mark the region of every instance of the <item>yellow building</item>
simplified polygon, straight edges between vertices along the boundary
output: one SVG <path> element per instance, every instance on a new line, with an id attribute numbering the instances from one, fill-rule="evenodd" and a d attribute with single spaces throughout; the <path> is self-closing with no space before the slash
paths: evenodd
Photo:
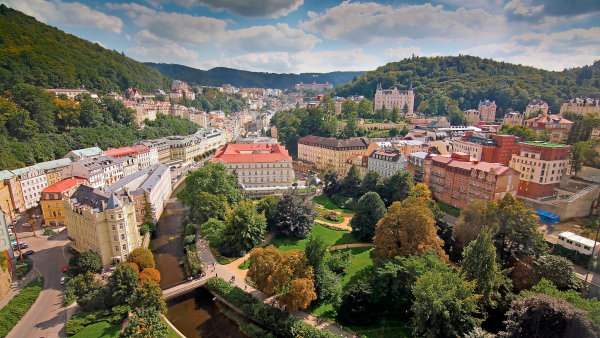
<path id="1" fill-rule="evenodd" d="M 62 159 L 54 160 L 45 162 L 37 163 L 35 166 L 39 169 L 43 170 L 45 174 L 47 179 L 48 185 L 54 184 L 62 180 L 62 173 L 63 169 L 69 166 L 73 162 L 71 158 L 64 158 Z"/>
<path id="2" fill-rule="evenodd" d="M 298 159 L 302 161 L 313 163 L 317 169 L 326 170 L 332 168 L 344 175 L 348 168 L 347 161 L 350 156 L 355 154 L 360 155 L 368 155 L 367 151 L 369 144 L 368 139 L 364 138 L 338 139 L 309 135 L 298 139 Z"/>
<path id="3" fill-rule="evenodd" d="M 87 182 L 84 178 L 69 178 L 53 184 L 44 189 L 41 194 L 40 205 L 41 205 L 44 222 L 46 226 L 63 226 L 65 222 L 65 213 L 62 200 L 66 197 L 69 197 L 78 186 Z"/>
<path id="4" fill-rule="evenodd" d="M 0 171 L 0 179 L 4 184 L 4 185 L 8 186 L 8 190 L 10 195 L 9 202 L 11 205 L 11 211 L 13 212 L 13 216 L 17 213 L 23 212 L 25 209 L 25 203 L 21 188 L 20 180 L 15 174 L 7 170 L 3 170 L 5 171 Z M 3 203 L 7 202 L 3 199 Z"/>
<path id="5" fill-rule="evenodd" d="M 100 255 L 103 266 L 127 260 L 128 253 L 142 245 L 142 239 L 137 225 L 135 205 L 132 198 L 127 194 L 119 196 L 112 194 L 108 195 L 101 190 L 92 188 L 81 184 L 70 198 L 63 199 L 66 216 L 65 220 L 71 247 L 79 252 L 90 250 Z"/>
<path id="6" fill-rule="evenodd" d="M 12 224 L 11 219 L 9 212 L 9 210 L 12 211 L 10 188 L 8 184 L 4 181 L 0 179 L 0 208 L 3 212 L 6 224 Z"/>
<path id="7" fill-rule="evenodd" d="M 202 142 L 195 136 L 174 136 L 166 138 L 166 139 L 170 146 L 171 160 L 181 160 L 185 163 L 193 161 L 194 157 L 201 155 L 205 151 Z"/>

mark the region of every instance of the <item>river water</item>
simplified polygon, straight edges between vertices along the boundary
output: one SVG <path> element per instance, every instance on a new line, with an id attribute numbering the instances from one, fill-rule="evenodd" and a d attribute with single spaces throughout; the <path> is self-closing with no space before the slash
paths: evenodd
<path id="1" fill-rule="evenodd" d="M 212 295 L 205 288 L 199 288 L 185 295 L 167 301 L 168 312 L 166 317 L 187 337 L 245 337 L 236 324 L 221 313 L 212 299 Z M 150 243 L 150 248 L 154 255 L 156 267 L 161 273 L 160 287 L 164 288 L 182 281 L 187 277 L 179 263 L 182 254 L 183 240 L 179 233 L 179 225 L 187 212 L 178 201 L 167 204 L 157 225 L 157 230 Z M 174 192 L 172 197 L 176 197 Z"/>

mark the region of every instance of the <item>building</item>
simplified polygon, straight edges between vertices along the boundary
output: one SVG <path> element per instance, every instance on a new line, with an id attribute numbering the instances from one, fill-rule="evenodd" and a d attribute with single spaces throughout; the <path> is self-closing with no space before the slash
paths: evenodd
<path id="1" fill-rule="evenodd" d="M 596 113 L 600 114 L 600 99 L 596 98 L 575 98 L 565 102 L 561 105 L 560 114 L 563 115 L 567 112 L 570 112 L 583 115 L 585 116 L 591 114 Z"/>
<path id="2" fill-rule="evenodd" d="M 8 225 L 12 223 L 6 221 L 5 210 L 0 209 L 0 255 L 4 254 L 5 251 L 8 254 L 10 258 L 14 257 L 9 230 L 8 229 Z M 2 273 L 2 269 L 0 267 L 0 273 Z"/>
<path id="3" fill-rule="evenodd" d="M 65 212 L 63 202 L 63 198 L 67 198 L 82 184 L 87 184 L 87 182 L 84 178 L 73 177 L 61 181 L 48 186 L 42 191 L 41 196 L 40 203 L 44 220 L 46 226 L 64 226 L 65 220 Z"/>
<path id="4" fill-rule="evenodd" d="M 78 177 L 85 178 L 89 183 L 92 188 L 97 188 L 107 186 L 115 182 L 124 176 L 123 169 L 125 162 L 121 159 L 108 156 L 100 156 L 92 158 L 84 158 L 78 161 L 73 162 L 70 166 L 64 169 L 62 173 L 63 177 Z"/>
<path id="5" fill-rule="evenodd" d="M 368 171 L 369 169 L 368 165 L 369 161 L 369 157 L 365 155 L 356 154 L 352 154 L 346 161 L 347 165 L 347 170 L 345 171 L 348 171 L 352 165 L 356 165 L 359 171 L 360 175 L 360 177 L 364 177 Z"/>
<path id="6" fill-rule="evenodd" d="M 397 150 L 375 150 L 368 156 L 368 170 L 374 170 L 378 172 L 385 177 L 394 175 L 398 171 L 402 170 L 406 170 L 407 164 L 408 161 L 403 153 Z"/>
<path id="7" fill-rule="evenodd" d="M 398 108 L 400 112 L 404 112 L 404 107 L 407 106 L 407 114 L 413 114 L 414 108 L 414 92 L 411 87 L 410 89 L 401 91 L 396 88 L 390 89 L 382 89 L 381 85 L 378 85 L 375 95 L 374 106 L 375 111 L 380 109 L 384 107 L 390 110 L 394 108 L 394 107 Z"/>
<path id="8" fill-rule="evenodd" d="M 429 153 L 422 151 L 421 152 L 417 152 L 409 154 L 407 166 L 406 170 L 411 173 L 415 182 L 424 182 L 424 162 L 425 158 Z"/>
<path id="9" fill-rule="evenodd" d="M 209 160 L 214 163 L 221 163 L 225 164 L 230 172 L 236 172 L 238 178 L 238 182 L 243 188 L 246 195 L 257 196 L 276 193 L 290 188 L 294 179 L 294 171 L 292 167 L 292 159 L 289 155 L 287 150 L 284 146 L 277 144 L 228 144 L 216 152 L 215 157 Z"/>
<path id="10" fill-rule="evenodd" d="M 98 147 L 89 147 L 91 148 L 86 148 L 69 151 L 63 158 L 71 158 L 74 162 L 83 158 L 100 156 L 104 155 L 104 152 Z"/>
<path id="11" fill-rule="evenodd" d="M 502 124 L 504 124 L 508 125 L 512 127 L 523 125 L 524 119 L 524 115 L 517 111 L 514 111 L 510 110 L 505 113 Z"/>
<path id="12" fill-rule="evenodd" d="M 73 100 L 77 95 L 90 94 L 89 90 L 83 89 L 43 89 L 47 92 L 51 93 L 56 97 L 63 95 L 67 96 L 68 99 Z"/>
<path id="13" fill-rule="evenodd" d="M 306 84 L 302 82 L 299 83 L 295 85 L 295 90 L 310 90 L 320 92 L 331 90 L 333 89 L 333 85 L 328 82 L 321 84 L 314 82 L 311 84 Z"/>
<path id="14" fill-rule="evenodd" d="M 534 142 L 520 142 L 520 154 L 514 154 L 510 163 L 510 167 L 520 172 L 520 181 L 518 193 L 520 195 L 532 198 L 542 198 L 554 195 L 554 189 L 559 186 L 561 178 L 569 171 L 569 160 L 570 146 L 544 142 L 536 141 Z"/>
<path id="15" fill-rule="evenodd" d="M 165 138 L 169 143 L 171 156 L 171 160 L 179 160 L 185 163 L 189 163 L 193 161 L 195 157 L 200 156 L 204 151 L 204 149 L 200 139 L 192 135 L 190 136 L 172 136 Z"/>
<path id="16" fill-rule="evenodd" d="M 367 154 L 371 155 L 374 150 L 389 151 L 396 151 L 403 154 L 406 158 L 410 153 L 428 150 L 428 146 L 425 142 L 418 140 L 392 140 L 390 141 L 381 141 L 371 142 L 367 150 Z"/>
<path id="17" fill-rule="evenodd" d="M 470 132 L 466 132 L 460 139 L 454 139 L 450 141 L 454 152 L 459 152 L 469 154 L 472 159 L 479 161 L 509 165 L 513 154 L 517 154 L 521 151 L 518 143 L 520 138 L 510 135 L 486 134 Z"/>
<path id="18" fill-rule="evenodd" d="M 152 150 L 156 150 L 156 154 L 158 163 L 167 163 L 171 160 L 170 147 L 169 142 L 165 139 L 157 139 L 155 140 L 151 140 L 140 143 L 148 147 Z M 154 156 L 152 153 L 150 156 Z"/>
<path id="19" fill-rule="evenodd" d="M 277 138 L 274 138 L 266 136 L 263 137 L 259 136 L 250 136 L 252 137 L 238 138 L 235 142 L 240 144 L 243 143 L 249 144 L 250 143 L 259 143 L 274 144 L 278 143 L 278 142 Z"/>
<path id="20" fill-rule="evenodd" d="M 516 195 L 519 183 L 519 172 L 509 167 L 498 163 L 478 162 L 472 162 L 468 154 L 454 152 L 449 156 L 439 155 L 428 155 L 424 160 L 425 182 L 436 199 L 461 209 L 474 200 L 497 201 L 508 194 Z"/>
<path id="21" fill-rule="evenodd" d="M 478 108 L 480 121 L 489 122 L 494 122 L 496 113 L 497 106 L 495 103 L 495 101 L 491 101 L 487 99 L 484 100 L 479 102 Z"/>
<path id="22" fill-rule="evenodd" d="M 535 131 L 536 135 L 541 136 L 546 135 L 551 142 L 559 142 L 566 139 L 573 124 L 573 122 L 559 115 L 549 114 L 551 115 L 538 115 L 538 116 L 524 121 L 524 125 Z"/>
<path id="23" fill-rule="evenodd" d="M 35 207 L 40 199 L 42 190 L 48 186 L 47 176 L 45 174 L 43 170 L 38 168 L 35 165 L 28 167 L 12 170 L 12 172 L 19 180 L 21 186 L 20 190 L 21 190 L 24 202 L 24 208 L 29 209 Z"/>
<path id="24" fill-rule="evenodd" d="M 370 142 L 365 138 L 338 139 L 334 138 L 328 138 L 310 135 L 298 139 L 298 160 L 314 164 L 316 169 L 323 170 L 334 169 L 345 175 L 347 169 L 346 160 L 353 154 L 368 155 L 367 150 Z"/>
<path id="25" fill-rule="evenodd" d="M 142 169 L 153 165 L 158 164 L 158 150 L 142 144 L 138 144 L 130 147 L 125 147 L 109 149 L 106 150 L 105 155 L 117 158 L 123 158 L 128 156 L 134 159 L 135 164 L 137 168 L 135 169 Z"/>
<path id="26" fill-rule="evenodd" d="M 134 249 L 141 246 L 142 242 L 135 213 L 135 204 L 128 194 L 118 196 L 114 193 L 109 195 L 99 190 L 81 184 L 75 191 L 70 198 L 65 198 L 63 202 L 66 216 L 65 220 L 71 247 L 79 252 L 90 250 L 100 255 L 103 266 L 127 260 L 127 255 Z"/>
<path id="27" fill-rule="evenodd" d="M 48 186 L 58 182 L 62 180 L 62 173 L 63 169 L 69 166 L 73 161 L 69 158 L 64 158 L 62 159 L 54 160 L 35 164 L 36 167 L 43 170 L 47 178 Z"/>
<path id="28" fill-rule="evenodd" d="M 469 109 L 464 112 L 465 119 L 467 123 L 468 126 L 474 125 L 478 125 L 480 121 L 480 114 L 478 110 L 474 109 Z"/>
<path id="29" fill-rule="evenodd" d="M 537 115 L 541 114 L 546 116 L 549 112 L 549 106 L 547 102 L 543 100 L 539 99 L 535 99 L 529 103 L 526 108 L 524 116 L 531 116 L 532 114 Z"/>

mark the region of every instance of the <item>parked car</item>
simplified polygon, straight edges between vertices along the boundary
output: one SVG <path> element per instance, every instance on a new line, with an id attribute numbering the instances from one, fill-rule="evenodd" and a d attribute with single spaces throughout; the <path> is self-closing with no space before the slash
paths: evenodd
<path id="1" fill-rule="evenodd" d="M 29 247 L 28 246 L 26 243 L 22 242 L 20 242 L 19 245 L 21 249 L 25 249 Z"/>
<path id="2" fill-rule="evenodd" d="M 60 284 L 63 285 L 64 285 L 65 279 L 64 275 L 62 278 L 61 276 Z"/>
<path id="3" fill-rule="evenodd" d="M 30 250 L 26 251 L 24 254 L 23 252 L 23 256 L 29 256 L 34 254 L 34 251 L 33 250 Z"/>
<path id="4" fill-rule="evenodd" d="M 65 264 L 62 268 L 62 272 L 64 273 L 68 270 L 68 266 L 66 265 Z"/>

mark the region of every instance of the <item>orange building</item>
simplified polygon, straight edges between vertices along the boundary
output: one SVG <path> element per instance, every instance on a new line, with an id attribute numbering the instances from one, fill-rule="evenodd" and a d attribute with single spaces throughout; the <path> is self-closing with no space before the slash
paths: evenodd
<path id="1" fill-rule="evenodd" d="M 436 199 L 461 209 L 470 202 L 477 199 L 489 201 L 497 201 L 508 194 L 516 196 L 519 184 L 519 172 L 502 164 L 494 163 L 470 161 L 470 155 L 463 153 L 453 153 L 449 155 L 427 155 L 424 162 L 425 182 Z"/>
<path id="2" fill-rule="evenodd" d="M 42 208 L 42 212 L 46 227 L 47 226 L 60 226 L 64 225 L 65 219 L 65 213 L 62 201 L 64 197 L 70 197 L 73 192 L 82 184 L 86 184 L 87 180 L 83 178 L 75 177 L 65 179 L 49 186 L 44 189 L 41 194 L 40 204 Z"/>

